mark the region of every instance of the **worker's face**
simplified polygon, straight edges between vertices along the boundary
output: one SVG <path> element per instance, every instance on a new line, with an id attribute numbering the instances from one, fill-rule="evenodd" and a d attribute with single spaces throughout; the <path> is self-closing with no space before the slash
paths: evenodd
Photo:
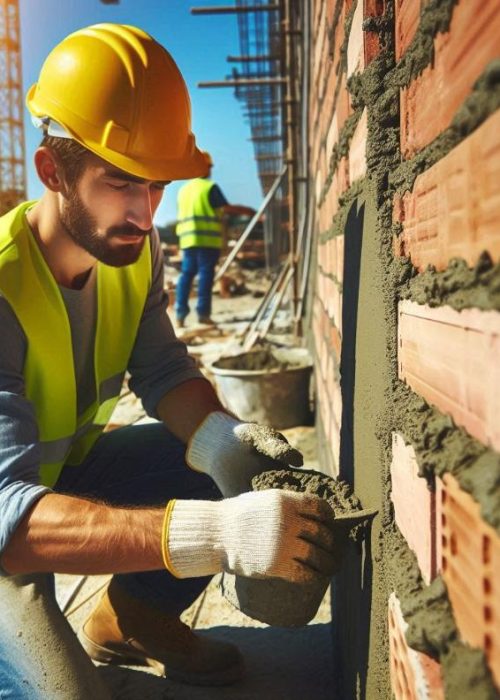
<path id="1" fill-rule="evenodd" d="M 88 162 L 76 184 L 70 186 L 61 211 L 61 222 L 67 233 L 78 245 L 100 261 L 113 266 L 124 266 L 137 261 L 146 239 L 152 231 L 154 214 L 161 200 L 166 182 L 149 181 L 140 179 L 122 171 L 96 156 L 88 155 Z"/>

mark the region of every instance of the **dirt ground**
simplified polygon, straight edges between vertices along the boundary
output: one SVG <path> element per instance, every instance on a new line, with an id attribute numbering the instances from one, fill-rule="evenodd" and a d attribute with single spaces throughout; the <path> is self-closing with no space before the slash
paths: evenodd
<path id="1" fill-rule="evenodd" d="M 232 606 L 219 592 L 217 576 L 207 589 L 183 615 L 184 621 L 202 634 L 211 635 L 237 644 L 244 654 L 246 665 L 246 678 L 238 684 L 227 688 L 198 688 L 179 684 L 140 668 L 100 666 L 99 671 L 111 689 L 113 698 L 121 700 L 220 699 L 300 700 L 309 697 L 319 700 L 331 700 L 333 696 L 332 683 L 333 677 L 329 593 L 328 591 L 314 619 L 305 627 L 293 629 L 273 628 L 251 619 Z M 178 335 L 185 338 L 190 352 L 201 364 L 222 354 L 232 354 L 239 351 L 239 339 L 260 301 L 259 296 L 267 283 L 258 272 L 248 281 L 249 292 L 225 299 L 215 294 L 212 315 L 218 326 L 212 329 L 197 325 L 194 312 L 187 319 L 186 328 L 178 331 Z M 110 577 L 58 576 L 56 585 L 59 603 L 76 632 L 95 605 Z M 299 426 L 282 431 L 290 442 L 303 452 L 306 466 L 310 468 L 317 466 L 315 429 L 310 426 Z M 146 416 L 139 401 L 125 387 L 111 422 L 115 426 L 151 421 Z M 277 326 L 283 337 L 287 330 L 285 312 L 281 320 L 279 314 Z M 167 280 L 175 277 L 175 270 L 167 269 Z"/>

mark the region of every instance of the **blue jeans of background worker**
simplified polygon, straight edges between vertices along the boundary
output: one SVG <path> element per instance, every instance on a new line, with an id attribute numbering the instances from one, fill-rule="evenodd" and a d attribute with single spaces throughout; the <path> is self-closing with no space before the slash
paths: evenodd
<path id="1" fill-rule="evenodd" d="M 0 577 L 0 700 L 89 700 L 109 700 L 110 696 L 93 664 L 81 646 L 57 604 L 54 591 L 54 578 L 51 573 Z M 109 504 L 125 506 L 163 506 L 171 498 L 215 500 L 221 496 L 211 478 L 187 468 L 184 458 L 185 445 L 178 440 L 159 422 L 122 428 L 102 435 L 82 465 L 64 469 L 55 487 L 57 492 L 101 500 Z M 210 577 L 177 579 L 165 570 L 116 575 L 115 579 L 131 596 L 143 600 L 160 612 L 177 616 L 193 602 L 208 584 Z"/>
<path id="2" fill-rule="evenodd" d="M 188 300 L 194 278 L 198 275 L 198 296 L 196 310 L 199 318 L 209 318 L 211 313 L 212 289 L 216 266 L 220 253 L 219 249 L 203 247 L 192 247 L 183 249 L 181 272 L 176 289 L 176 315 L 179 320 L 184 319 L 188 314 L 190 309 Z"/>

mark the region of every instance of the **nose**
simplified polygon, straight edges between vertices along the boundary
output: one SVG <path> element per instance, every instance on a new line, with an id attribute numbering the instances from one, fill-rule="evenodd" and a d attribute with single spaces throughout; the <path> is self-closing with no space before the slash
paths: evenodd
<path id="1" fill-rule="evenodd" d="M 126 220 L 145 232 L 149 232 L 153 225 L 153 219 L 154 211 L 152 206 L 151 193 L 149 188 L 137 188 L 139 189 L 130 208 L 129 213 Z"/>

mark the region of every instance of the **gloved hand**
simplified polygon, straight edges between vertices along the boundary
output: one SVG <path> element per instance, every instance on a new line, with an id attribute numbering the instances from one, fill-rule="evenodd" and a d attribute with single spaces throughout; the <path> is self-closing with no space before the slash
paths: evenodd
<path id="1" fill-rule="evenodd" d="M 242 422 L 221 411 L 217 411 L 209 414 L 190 439 L 186 454 L 186 462 L 192 469 L 211 475 L 224 497 L 232 497 L 251 490 L 251 481 L 254 476 L 270 469 L 282 469 L 287 466 L 301 467 L 303 463 L 302 453 L 291 447 L 284 436 L 267 426 Z"/>
<path id="2" fill-rule="evenodd" d="M 275 489 L 246 493 L 237 497 L 216 502 L 189 500 L 170 501 L 167 506 L 162 537 L 162 549 L 166 568 L 178 578 L 212 575 L 223 571 L 253 578 L 277 577 L 293 582 L 311 582 L 322 577 L 329 577 L 339 568 L 346 536 L 342 531 L 334 532 L 334 514 L 325 500 L 313 495 Z"/>

